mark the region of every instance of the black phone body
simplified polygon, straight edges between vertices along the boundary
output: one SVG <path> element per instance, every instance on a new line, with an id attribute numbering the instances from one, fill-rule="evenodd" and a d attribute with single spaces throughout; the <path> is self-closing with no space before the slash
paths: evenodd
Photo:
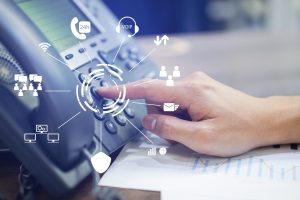
<path id="1" fill-rule="evenodd" d="M 128 39 L 126 33 L 119 34 L 115 31 L 118 21 L 101 1 L 84 0 L 64 1 L 59 0 L 45 1 L 3 0 L 0 6 L 0 51 L 5 52 L 3 57 L 0 52 L 0 59 L 7 72 L 5 78 L 1 77 L 0 92 L 1 97 L 0 110 L 0 139 L 18 158 L 52 195 L 59 196 L 69 191 L 78 185 L 91 171 L 87 161 L 83 159 L 81 152 L 83 148 L 88 148 L 93 155 L 100 150 L 108 154 L 112 154 L 118 150 L 130 140 L 140 134 L 135 128 L 142 128 L 141 119 L 146 113 L 145 106 L 129 103 L 122 113 L 131 123 L 121 121 L 115 116 L 108 114 L 100 117 L 91 111 L 82 109 L 76 98 L 76 86 L 82 84 L 82 74 L 87 74 L 99 64 L 113 64 L 121 69 L 124 83 L 144 78 L 155 78 L 158 73 L 154 63 L 149 60 L 144 60 L 137 69 L 132 70 L 133 66 L 140 62 L 144 55 L 132 37 Z M 43 90 L 38 97 L 34 96 L 20 97 L 12 91 L 13 83 L 13 73 L 38 74 L 43 76 Z M 48 144 L 45 138 L 33 144 L 24 144 L 24 133 L 35 132 L 38 124 L 47 124 L 50 132 L 60 132 L 60 141 L 56 144 Z M 74 17 L 90 21 L 92 30 L 85 40 L 77 40 L 72 34 L 69 24 Z M 105 81 L 112 78 L 106 75 L 92 86 L 104 86 Z M 52 47 L 47 49 L 47 53 L 43 52 L 38 44 L 47 42 Z M 69 91 L 60 93 L 53 92 L 54 90 Z M 93 97 L 93 101 L 97 103 L 97 99 Z M 125 42 L 120 49 L 121 42 Z"/>

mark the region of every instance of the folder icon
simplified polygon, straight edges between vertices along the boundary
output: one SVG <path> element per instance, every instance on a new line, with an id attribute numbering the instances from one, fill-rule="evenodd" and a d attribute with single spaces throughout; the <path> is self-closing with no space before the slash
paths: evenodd
<path id="1" fill-rule="evenodd" d="M 174 103 L 164 103 L 163 106 L 163 111 L 168 112 L 172 112 L 177 110 L 179 106 L 180 105 L 178 105 Z"/>

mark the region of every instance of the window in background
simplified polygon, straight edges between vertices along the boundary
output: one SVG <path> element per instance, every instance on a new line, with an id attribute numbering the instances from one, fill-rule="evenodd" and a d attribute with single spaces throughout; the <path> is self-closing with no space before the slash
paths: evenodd
<path id="1" fill-rule="evenodd" d="M 135 18 L 139 24 L 143 24 L 139 35 L 147 34 L 168 33 L 201 32 L 206 31 L 224 31 L 247 30 L 300 30 L 300 0 L 200 0 L 161 0 L 157 1 L 149 0 L 128 0 L 124 1 L 114 0 L 103 0 L 119 18 L 126 15 L 129 15 Z"/>

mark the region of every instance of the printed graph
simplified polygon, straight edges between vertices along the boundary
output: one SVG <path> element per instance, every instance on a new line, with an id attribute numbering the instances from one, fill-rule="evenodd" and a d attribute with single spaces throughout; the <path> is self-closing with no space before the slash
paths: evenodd
<path id="1" fill-rule="evenodd" d="M 247 177 L 252 177 L 260 179 L 279 181 L 295 181 L 300 182 L 300 151 L 291 149 L 287 146 L 283 146 L 279 148 L 267 148 L 253 151 L 244 155 L 230 158 L 221 158 L 211 157 L 199 154 L 196 155 L 191 167 L 193 172 L 203 174 L 213 173 L 216 174 L 231 175 Z"/>

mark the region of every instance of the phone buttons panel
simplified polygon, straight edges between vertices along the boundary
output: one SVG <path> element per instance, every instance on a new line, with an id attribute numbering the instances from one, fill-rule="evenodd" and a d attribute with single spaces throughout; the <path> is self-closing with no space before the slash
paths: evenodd
<path id="1" fill-rule="evenodd" d="M 104 125 L 105 125 L 105 129 L 110 133 L 112 134 L 116 134 L 117 132 L 117 127 L 114 122 L 113 122 L 109 120 L 107 121 L 106 121 Z"/>

